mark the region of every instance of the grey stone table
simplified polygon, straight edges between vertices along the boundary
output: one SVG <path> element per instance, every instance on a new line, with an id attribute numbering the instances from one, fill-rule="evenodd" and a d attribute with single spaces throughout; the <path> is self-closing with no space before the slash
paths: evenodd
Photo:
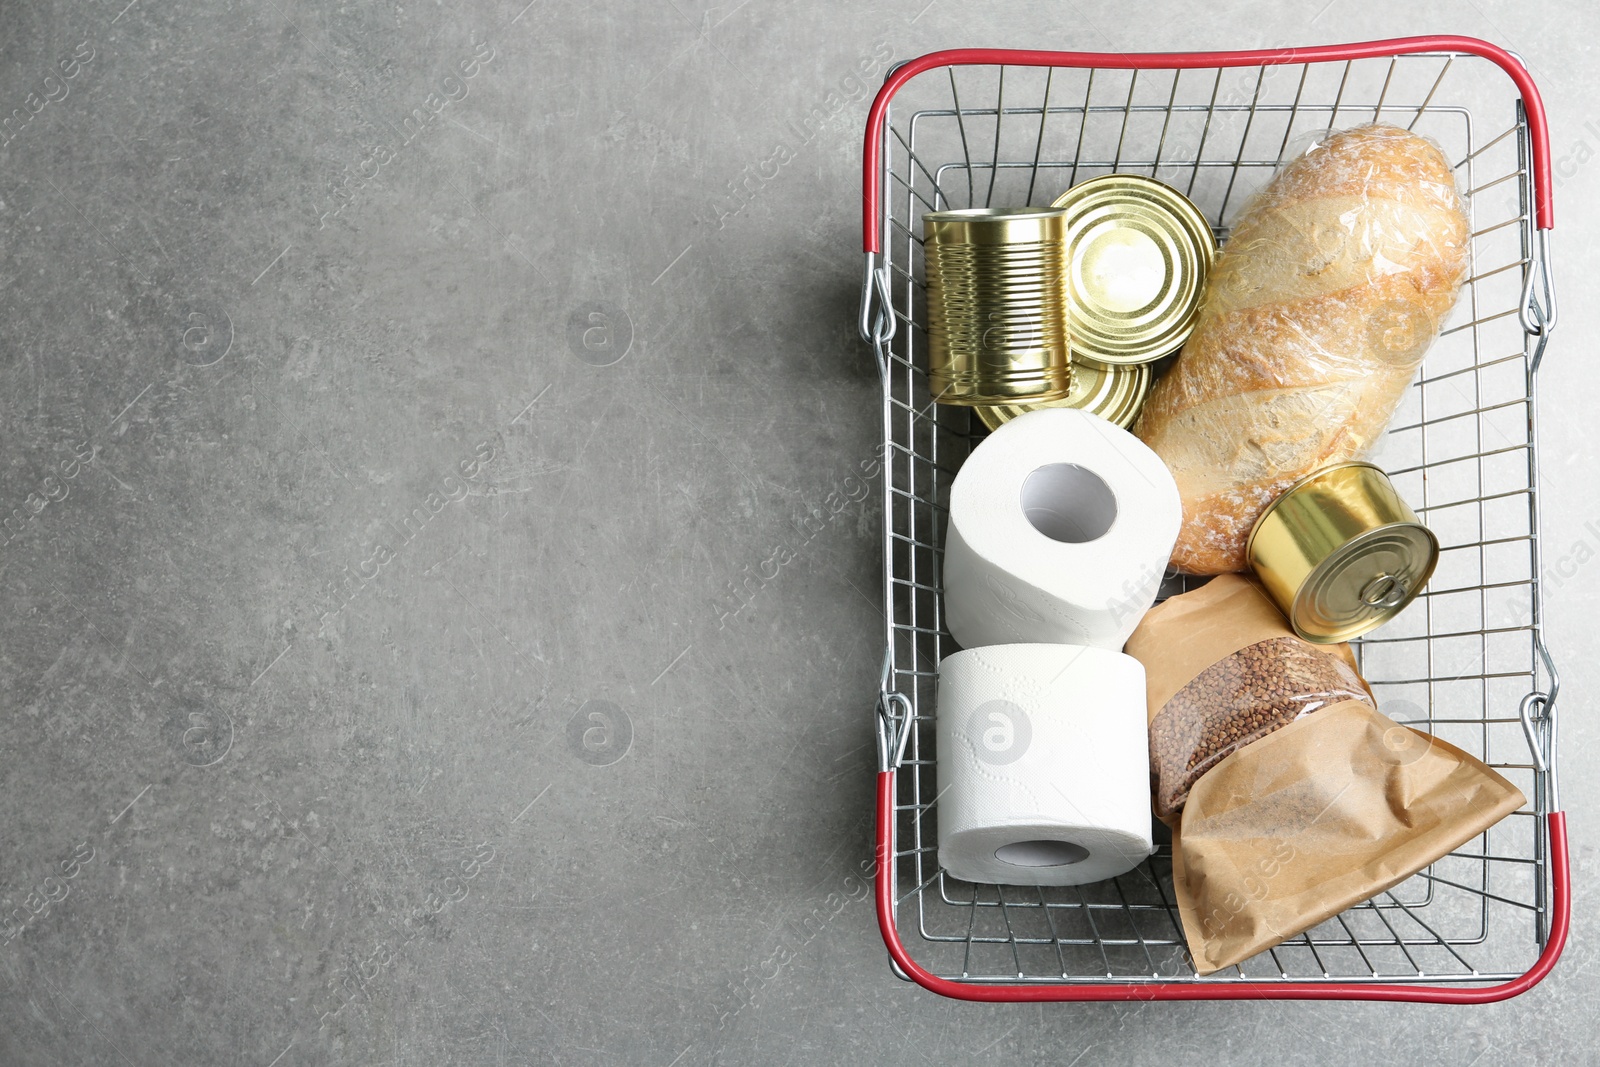
<path id="1" fill-rule="evenodd" d="M 1586 586 L 1597 578 L 1595 310 L 1583 298 L 1596 271 L 1596 18 L 1588 5 L 1472 0 L 1370 10 L 1351 1 L 1200 5 L 729 2 L 312 4 L 83 0 L 0 12 L 0 173 L 0 514 L 0 894 L 8 914 L 49 882 L 50 904 L 0 948 L 0 1063 L 131 1065 L 893 1063 L 1569 1063 L 1593 1060 L 1595 728 L 1589 720 L 1600 659 Z M 977 1006 L 946 1002 L 890 976 L 869 903 L 844 888 L 870 852 L 871 700 L 880 654 L 878 515 L 870 503 L 823 506 L 876 439 L 876 377 L 856 333 L 859 136 L 868 88 L 890 61 L 962 43 L 1168 50 L 1336 41 L 1442 30 L 1479 35 L 1520 50 L 1545 88 L 1558 164 L 1556 256 L 1566 301 L 1544 381 L 1544 463 L 1571 492 L 1546 501 L 1553 647 L 1565 669 L 1563 764 L 1578 883 L 1573 941 L 1553 978 L 1519 1001 L 1478 1009 L 1312 1004 Z"/>

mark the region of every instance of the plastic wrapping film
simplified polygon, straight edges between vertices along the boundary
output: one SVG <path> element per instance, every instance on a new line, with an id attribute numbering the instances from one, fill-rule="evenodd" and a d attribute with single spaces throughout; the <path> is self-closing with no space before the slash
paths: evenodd
<path id="1" fill-rule="evenodd" d="M 1450 164 L 1433 141 L 1394 126 L 1368 125 L 1322 135 L 1245 205 L 1211 273 L 1194 333 L 1171 370 L 1158 381 L 1134 430 L 1170 466 L 1183 498 L 1184 523 L 1171 560 L 1178 569 L 1195 575 L 1244 571 L 1246 537 L 1263 508 L 1294 481 L 1328 464 L 1362 457 L 1384 432 L 1410 379 L 1454 304 L 1469 266 L 1469 224 Z"/>

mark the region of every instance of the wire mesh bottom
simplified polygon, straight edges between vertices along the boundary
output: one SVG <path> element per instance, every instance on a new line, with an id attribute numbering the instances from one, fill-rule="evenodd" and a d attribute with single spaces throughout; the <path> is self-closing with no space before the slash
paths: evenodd
<path id="1" fill-rule="evenodd" d="M 1546 814 L 1553 809 L 1552 673 L 1539 630 L 1534 381 L 1542 344 L 1525 326 L 1527 287 L 1545 255 L 1532 219 L 1528 129 L 1515 88 L 1495 64 L 1467 54 L 1417 54 L 1379 59 L 1238 68 L 1163 70 L 1014 66 L 942 67 L 919 74 L 902 86 L 883 126 L 882 261 L 874 281 L 896 331 L 879 353 L 884 386 L 887 648 L 882 700 L 906 709 L 895 793 L 891 880 L 899 935 L 920 966 L 938 977 L 974 983 L 1315 982 L 1490 982 L 1527 972 L 1549 934 Z M 1106 172 L 1141 173 L 1189 194 L 1224 240 L 1241 204 L 1316 132 L 1376 120 L 1407 126 L 1438 141 L 1453 164 L 1469 211 L 1473 268 L 1454 311 L 1373 458 L 1442 542 L 1441 560 L 1429 587 L 1399 618 L 1356 645 L 1363 671 L 1387 715 L 1470 751 L 1515 783 L 1529 800 L 1525 808 L 1401 885 L 1238 966 L 1202 979 L 1188 956 L 1175 908 L 1168 847 L 1129 875 L 1089 886 L 1045 889 L 971 884 L 947 876 L 938 865 L 933 705 L 938 662 L 957 648 L 942 620 L 939 575 L 948 493 L 954 473 L 985 431 L 970 409 L 934 405 L 927 388 L 920 216 L 946 207 L 1044 205 L 1076 181 Z"/>

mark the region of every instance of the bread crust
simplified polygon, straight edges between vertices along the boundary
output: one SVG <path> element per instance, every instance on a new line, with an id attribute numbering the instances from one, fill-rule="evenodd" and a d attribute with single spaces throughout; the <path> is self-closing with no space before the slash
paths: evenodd
<path id="1" fill-rule="evenodd" d="M 1260 511 L 1294 481 L 1326 465 L 1362 457 L 1382 434 L 1416 368 L 1455 301 L 1468 266 L 1468 223 L 1447 160 L 1430 140 L 1394 127 L 1368 125 L 1333 134 L 1287 166 L 1245 206 L 1208 282 L 1194 332 L 1172 369 L 1158 381 L 1133 431 L 1168 463 L 1183 497 L 1184 522 L 1171 562 L 1185 573 L 1212 574 L 1246 570 L 1245 541 Z"/>

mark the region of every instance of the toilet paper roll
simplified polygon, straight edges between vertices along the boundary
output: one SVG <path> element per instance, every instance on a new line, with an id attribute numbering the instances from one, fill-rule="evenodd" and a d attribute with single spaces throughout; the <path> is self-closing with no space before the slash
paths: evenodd
<path id="1" fill-rule="evenodd" d="M 972 882 L 1054 886 L 1083 884 L 1116 876 L 1135 868 L 1153 850 L 1143 666 L 1128 655 L 1092 647 L 1033 644 L 1015 644 L 967 650 L 946 657 L 940 664 L 936 707 L 939 863 L 953 876 Z"/>
<path id="2" fill-rule="evenodd" d="M 1027 413 L 1000 427 L 976 448 L 961 467 L 952 485 L 943 570 L 946 621 L 953 638 L 966 648 L 1018 642 L 1074 644 L 1120 649 L 1156 596 L 1181 524 L 1181 502 L 1173 477 L 1156 454 L 1128 432 L 1095 415 L 1076 409 L 1041 409 Z"/>

